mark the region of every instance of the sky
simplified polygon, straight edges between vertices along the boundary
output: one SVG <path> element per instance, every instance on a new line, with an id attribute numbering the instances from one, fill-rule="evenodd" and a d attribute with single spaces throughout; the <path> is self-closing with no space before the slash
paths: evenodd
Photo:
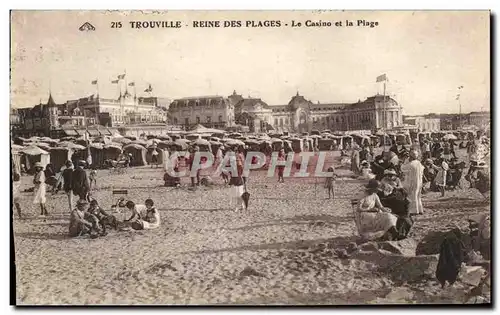
<path id="1" fill-rule="evenodd" d="M 97 88 L 90 83 L 97 78 L 100 97 L 117 98 L 119 94 L 117 86 L 111 83 L 119 74 L 126 73 L 127 83 L 135 82 L 138 96 L 144 95 L 144 90 L 150 83 L 153 88 L 153 95 L 172 99 L 181 97 L 211 95 L 230 95 L 234 90 L 245 97 L 257 97 L 271 105 L 285 105 L 297 92 L 314 102 L 351 103 L 383 92 L 383 84 L 375 82 L 378 75 L 387 74 L 386 92 L 403 106 L 404 114 L 444 113 L 459 112 L 459 103 L 456 98 L 460 85 L 462 112 L 490 110 L 490 31 L 488 11 L 212 11 L 127 12 L 119 11 L 12 11 L 11 19 L 11 107 L 25 107 L 47 102 L 49 89 L 57 103 L 94 94 Z M 201 20 L 250 20 L 254 21 L 281 20 L 281 27 L 193 28 L 192 22 Z M 132 29 L 129 21 L 181 21 L 182 28 Z M 306 20 L 342 22 L 341 27 L 291 27 L 292 20 L 304 24 Z M 354 21 L 361 20 L 379 22 L 377 27 L 345 26 L 345 20 Z M 83 32 L 78 29 L 85 21 L 95 26 L 95 31 Z M 122 22 L 122 29 L 111 28 L 111 22 Z"/>

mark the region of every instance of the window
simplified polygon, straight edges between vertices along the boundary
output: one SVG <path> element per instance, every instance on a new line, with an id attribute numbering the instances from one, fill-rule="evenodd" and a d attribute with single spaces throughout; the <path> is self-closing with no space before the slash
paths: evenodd
<path id="1" fill-rule="evenodd" d="M 198 115 L 196 118 L 196 123 L 199 124 L 200 122 L 200 118 Z"/>
<path id="2" fill-rule="evenodd" d="M 206 118 L 206 122 L 209 123 L 211 123 L 211 116 L 207 116 Z"/>
<path id="3" fill-rule="evenodd" d="M 283 118 L 280 118 L 280 126 L 283 126 Z"/>
<path id="4" fill-rule="evenodd" d="M 185 125 L 189 125 L 189 118 L 185 118 Z"/>
<path id="5" fill-rule="evenodd" d="M 274 120 L 274 125 L 277 126 L 278 124 L 278 120 L 276 117 Z"/>
<path id="6" fill-rule="evenodd" d="M 223 122 L 223 116 L 221 115 L 220 114 L 218 118 L 219 122 Z"/>

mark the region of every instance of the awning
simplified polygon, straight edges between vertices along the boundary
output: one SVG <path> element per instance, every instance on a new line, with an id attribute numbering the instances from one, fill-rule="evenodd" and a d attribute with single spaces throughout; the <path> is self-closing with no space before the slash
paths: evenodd
<path id="1" fill-rule="evenodd" d="M 72 129 L 63 129 L 64 132 L 66 136 L 79 136 L 79 134 L 76 130 Z"/>
<path id="2" fill-rule="evenodd" d="M 101 135 L 99 131 L 96 129 L 88 129 L 87 132 L 88 132 L 90 136 L 96 137 Z"/>

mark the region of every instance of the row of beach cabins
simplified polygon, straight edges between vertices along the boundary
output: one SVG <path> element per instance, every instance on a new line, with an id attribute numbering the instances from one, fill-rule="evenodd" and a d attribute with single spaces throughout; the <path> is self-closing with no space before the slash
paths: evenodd
<path id="1" fill-rule="evenodd" d="M 417 140 L 421 142 L 425 139 L 442 139 L 445 135 L 448 139 L 465 140 L 476 137 L 473 133 L 460 131 L 448 132 L 419 133 L 412 136 L 410 133 L 387 133 L 379 132 L 375 134 L 349 133 L 333 133 L 327 130 L 320 132 L 314 131 L 310 133 L 296 134 L 280 133 L 246 134 L 234 132 L 229 133 L 221 130 L 206 128 L 200 125 L 192 131 L 165 135 L 143 135 L 139 137 L 116 135 L 85 138 L 67 137 L 56 139 L 46 137 L 14 138 L 11 144 L 11 150 L 13 166 L 20 171 L 22 167 L 29 172 L 37 161 L 44 166 L 51 162 L 55 170 L 59 170 L 67 160 L 86 160 L 90 153 L 92 160 L 92 166 L 96 168 L 104 168 L 107 160 L 118 160 L 122 154 L 132 155 L 130 166 L 144 166 L 152 163 L 154 151 L 158 152 L 156 163 L 161 164 L 164 156 L 163 151 L 170 150 L 184 151 L 195 144 L 199 147 L 200 151 L 210 151 L 215 155 L 218 149 L 222 146 L 228 147 L 247 146 L 248 150 L 262 152 L 277 151 L 284 149 L 286 153 L 293 151 L 297 153 L 305 151 L 323 151 L 349 149 L 355 143 L 360 146 L 369 145 L 376 146 L 397 144 L 402 145 L 411 145 L 413 141 Z"/>

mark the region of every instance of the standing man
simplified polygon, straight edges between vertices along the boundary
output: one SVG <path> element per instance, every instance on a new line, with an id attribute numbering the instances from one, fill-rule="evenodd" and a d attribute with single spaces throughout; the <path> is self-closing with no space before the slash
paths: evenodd
<path id="1" fill-rule="evenodd" d="M 77 166 L 72 175 L 72 189 L 75 196 L 79 196 L 79 200 L 88 200 L 88 194 L 90 190 L 90 186 L 89 179 L 86 172 L 82 167 L 87 163 L 84 161 L 80 161 Z"/>
<path id="2" fill-rule="evenodd" d="M 68 198 L 69 209 L 70 213 L 73 209 L 72 205 L 73 201 L 72 183 L 73 179 L 73 172 L 74 170 L 72 162 L 69 159 L 65 164 L 65 168 L 62 172 L 63 184 L 64 191 L 66 194 Z"/>
<path id="3" fill-rule="evenodd" d="M 414 215 L 423 214 L 423 208 L 421 198 L 421 194 L 423 183 L 423 179 L 424 167 L 418 159 L 418 152 L 413 150 L 409 154 L 409 163 L 403 165 L 403 171 L 405 175 L 404 186 L 408 193 L 410 215 Z"/>

